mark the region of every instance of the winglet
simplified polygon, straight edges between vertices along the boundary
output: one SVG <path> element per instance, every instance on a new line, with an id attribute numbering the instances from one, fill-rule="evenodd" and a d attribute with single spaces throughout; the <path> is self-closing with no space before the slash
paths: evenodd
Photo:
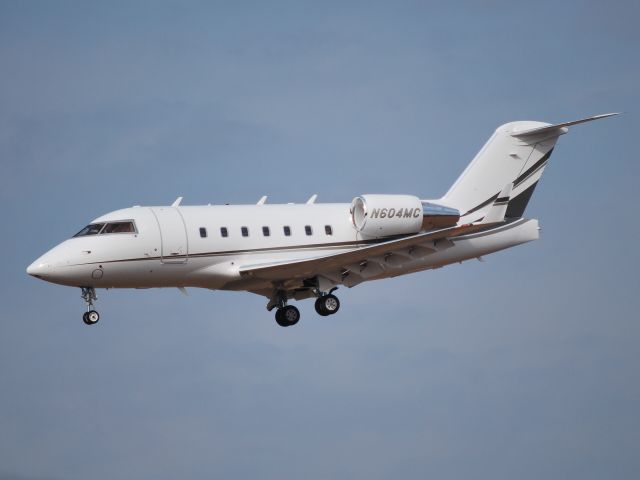
<path id="1" fill-rule="evenodd" d="M 494 202 L 481 222 L 482 224 L 491 223 L 503 222 L 504 220 L 510 198 L 511 192 L 513 187 L 513 183 L 508 183 L 498 195 Z"/>
<path id="2" fill-rule="evenodd" d="M 268 197 L 266 196 L 268 195 L 263 195 L 257 203 L 257 205 L 262 205 L 266 203 Z"/>
<path id="3" fill-rule="evenodd" d="M 562 131 L 565 127 L 567 127 L 609 117 L 618 115 L 622 112 L 618 112 L 614 113 L 609 113 L 597 115 L 577 120 L 533 128 L 520 131 L 513 131 L 510 135 L 517 137 L 523 137 L 548 133 L 554 131 L 560 131 L 559 134 L 566 133 L 566 130 Z"/>
<path id="4" fill-rule="evenodd" d="M 180 196 L 173 202 L 171 206 L 173 207 L 177 207 L 180 206 L 181 202 L 182 202 L 183 198 L 184 197 Z"/>
<path id="5" fill-rule="evenodd" d="M 307 201 L 306 204 L 314 204 L 316 200 L 318 195 L 317 194 L 313 194 Z"/>

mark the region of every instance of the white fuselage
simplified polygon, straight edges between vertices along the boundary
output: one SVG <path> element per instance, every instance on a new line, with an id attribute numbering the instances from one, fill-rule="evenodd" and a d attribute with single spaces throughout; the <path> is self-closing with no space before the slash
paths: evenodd
<path id="1" fill-rule="evenodd" d="M 256 291 L 268 287 L 267 282 L 244 278 L 239 273 L 240 267 L 318 257 L 332 253 L 346 252 L 390 239 L 387 237 L 365 237 L 353 227 L 349 205 L 345 204 L 305 204 L 135 207 L 115 211 L 98 218 L 91 223 L 103 223 L 117 221 L 134 221 L 135 232 L 79 236 L 66 240 L 36 260 L 28 269 L 28 273 L 44 280 L 69 286 L 107 288 L 198 287 L 213 289 L 245 290 Z M 340 283 L 351 286 L 363 281 L 395 276 L 436 267 L 477 257 L 538 238 L 538 224 L 536 220 L 519 219 L 489 231 L 460 237 L 431 245 L 431 253 L 374 271 L 369 274 L 353 275 Z M 226 229 L 226 236 L 222 236 L 222 229 Z M 287 226 L 289 235 L 284 234 Z"/>

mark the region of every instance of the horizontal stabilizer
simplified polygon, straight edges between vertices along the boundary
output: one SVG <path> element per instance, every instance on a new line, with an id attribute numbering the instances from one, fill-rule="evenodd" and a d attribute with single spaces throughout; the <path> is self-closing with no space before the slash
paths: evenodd
<path id="1" fill-rule="evenodd" d="M 523 137 L 544 134 L 563 129 L 563 128 L 588 122 L 592 121 L 617 115 L 621 113 L 607 113 L 572 121 L 557 124 L 549 125 L 518 131 L 516 130 L 511 133 L 512 136 L 519 137 Z"/>
<path id="2" fill-rule="evenodd" d="M 481 223 L 485 224 L 489 223 L 504 222 L 505 216 L 510 199 L 511 192 L 513 187 L 513 183 L 508 183 L 502 190 L 494 201 Z"/>

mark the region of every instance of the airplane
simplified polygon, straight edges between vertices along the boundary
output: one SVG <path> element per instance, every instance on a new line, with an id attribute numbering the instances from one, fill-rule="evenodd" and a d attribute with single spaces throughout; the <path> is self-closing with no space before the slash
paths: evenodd
<path id="1" fill-rule="evenodd" d="M 96 289 L 176 287 L 186 294 L 186 287 L 253 292 L 267 298 L 267 310 L 276 309 L 275 318 L 278 325 L 286 327 L 299 323 L 300 311 L 288 301 L 315 298 L 315 310 L 321 317 L 338 313 L 340 302 L 334 292 L 340 286 L 353 287 L 361 283 L 437 268 L 475 258 L 538 239 L 540 230 L 538 220 L 523 217 L 525 210 L 560 136 L 568 132 L 568 127 L 616 115 L 609 113 L 557 124 L 532 121 L 515 121 L 500 126 L 441 199 L 424 199 L 411 195 L 389 194 L 366 194 L 355 197 L 351 203 L 317 203 L 315 194 L 304 204 L 266 204 L 266 195 L 253 205 L 182 206 L 182 196 L 168 206 L 136 206 L 111 212 L 97 218 L 72 237 L 59 244 L 34 261 L 27 269 L 28 275 L 53 283 L 80 288 L 87 309 L 82 318 L 86 325 L 95 325 L 101 317 L 94 307 Z"/>

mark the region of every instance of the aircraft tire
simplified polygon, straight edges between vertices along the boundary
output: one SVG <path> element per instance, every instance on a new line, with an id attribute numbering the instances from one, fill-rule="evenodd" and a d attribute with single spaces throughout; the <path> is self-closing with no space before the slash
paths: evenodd
<path id="1" fill-rule="evenodd" d="M 279 308 L 276 310 L 275 317 L 276 321 L 279 326 L 284 327 L 285 327 L 289 326 L 285 319 L 283 318 L 282 313 L 283 308 Z"/>
<path id="2" fill-rule="evenodd" d="M 84 320 L 86 317 L 85 323 L 89 325 L 93 325 L 97 323 L 99 321 L 100 317 L 98 312 L 94 310 L 85 313 L 83 317 Z"/>
<path id="3" fill-rule="evenodd" d="M 315 302 L 314 306 L 317 313 L 322 316 L 328 316 L 329 314 L 324 308 L 324 306 L 323 297 L 318 297 Z"/>
<path id="4" fill-rule="evenodd" d="M 90 324 L 87 317 L 88 313 L 89 312 L 85 312 L 83 315 L 83 321 L 86 325 L 90 325 Z"/>
<path id="5" fill-rule="evenodd" d="M 333 315 L 338 311 L 340 307 L 340 303 L 338 298 L 334 294 L 329 294 L 318 298 L 315 304 L 315 308 L 318 313 L 323 316 Z"/>
<path id="6" fill-rule="evenodd" d="M 284 307 L 277 310 L 275 315 L 276 321 L 280 326 L 285 327 L 292 326 L 298 323 L 300 318 L 300 314 L 299 309 L 292 305 L 288 305 Z"/>
<path id="7" fill-rule="evenodd" d="M 300 313 L 298 308 L 292 305 L 287 305 L 283 309 L 282 317 L 286 320 L 288 326 L 292 326 L 298 323 L 300 317 Z"/>

